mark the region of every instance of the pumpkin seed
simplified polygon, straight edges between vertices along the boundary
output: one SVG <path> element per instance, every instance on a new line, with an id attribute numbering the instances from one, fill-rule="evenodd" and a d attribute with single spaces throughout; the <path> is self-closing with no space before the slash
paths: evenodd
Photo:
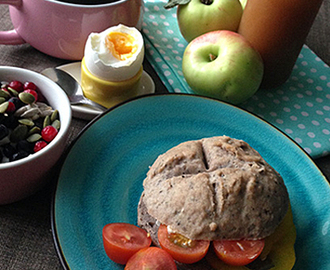
<path id="1" fill-rule="evenodd" d="M 0 97 L 5 97 L 3 98 L 9 99 L 11 96 L 9 92 L 3 89 L 0 89 Z"/>
<path id="2" fill-rule="evenodd" d="M 40 133 L 41 131 L 41 129 L 37 126 L 32 127 L 28 132 L 28 135 L 31 135 L 35 133 Z"/>
<path id="3" fill-rule="evenodd" d="M 13 96 L 17 97 L 18 96 L 18 92 L 14 89 L 10 87 L 7 87 L 7 89 Z"/>
<path id="4" fill-rule="evenodd" d="M 7 100 L 5 103 L 4 101 L 1 105 L 0 103 L 0 113 L 2 113 L 6 112 L 7 109 L 9 105 L 9 103 Z"/>
<path id="5" fill-rule="evenodd" d="M 35 133 L 33 134 L 29 136 L 28 136 L 26 140 L 31 143 L 36 142 L 42 138 L 43 137 L 39 134 L 37 133 Z"/>
<path id="6" fill-rule="evenodd" d="M 10 135 L 10 140 L 15 143 L 21 140 L 25 139 L 26 136 L 28 132 L 28 127 L 25 125 L 18 125 L 12 132 Z"/>
<path id="7" fill-rule="evenodd" d="M 57 118 L 56 120 L 52 122 L 52 126 L 56 128 L 58 131 L 60 128 L 60 122 Z"/>
<path id="8" fill-rule="evenodd" d="M 35 97 L 31 94 L 27 92 L 20 92 L 18 96 L 21 101 L 26 104 L 31 104 L 35 102 Z"/>
<path id="9" fill-rule="evenodd" d="M 59 113 L 57 109 L 55 109 L 52 113 L 50 117 L 51 118 L 51 122 L 53 122 L 58 119 Z"/>
<path id="10" fill-rule="evenodd" d="M 49 126 L 51 124 L 50 117 L 48 114 L 44 119 L 43 123 L 43 127 Z"/>
<path id="11" fill-rule="evenodd" d="M 33 125 L 34 127 L 34 122 L 33 121 L 29 119 L 23 118 L 24 119 L 19 119 L 18 122 L 24 125 L 32 127 Z"/>

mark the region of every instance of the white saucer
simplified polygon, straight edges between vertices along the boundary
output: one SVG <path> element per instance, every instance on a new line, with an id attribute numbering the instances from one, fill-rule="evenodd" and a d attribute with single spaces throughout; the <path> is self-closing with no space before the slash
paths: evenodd
<path id="1" fill-rule="evenodd" d="M 74 117 L 86 120 L 90 120 L 101 113 L 103 112 L 96 108 L 86 105 L 71 105 L 73 116 Z M 141 78 L 139 91 L 138 95 L 150 94 L 155 92 L 155 85 L 150 75 L 146 72 L 144 70 Z M 81 79 L 81 62 L 74 62 L 66 65 L 58 66 L 57 68 L 62 70 L 66 72 L 72 76 L 80 83 Z M 82 94 L 82 90 L 80 87 L 78 90 L 78 94 Z"/>

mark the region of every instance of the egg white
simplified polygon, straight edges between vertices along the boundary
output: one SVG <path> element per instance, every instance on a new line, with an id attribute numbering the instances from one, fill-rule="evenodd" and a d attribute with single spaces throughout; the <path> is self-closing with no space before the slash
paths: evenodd
<path id="1" fill-rule="evenodd" d="M 120 24 L 116 26 L 111 27 L 100 33 L 91 33 L 86 42 L 84 56 L 87 69 L 95 76 L 101 79 L 109 81 L 122 81 L 127 80 L 135 76 L 141 68 L 144 57 L 144 42 L 140 31 L 133 27 L 128 27 Z M 110 52 L 106 45 L 105 41 L 107 36 L 111 32 L 119 32 L 131 35 L 135 40 L 138 47 L 136 52 L 132 56 L 125 60 L 119 60 Z"/>

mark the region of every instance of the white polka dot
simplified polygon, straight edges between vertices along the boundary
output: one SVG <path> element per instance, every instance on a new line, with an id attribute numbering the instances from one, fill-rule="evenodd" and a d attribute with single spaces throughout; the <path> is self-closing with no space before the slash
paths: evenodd
<path id="1" fill-rule="evenodd" d="M 300 76 L 305 76 L 306 74 L 306 73 L 302 71 L 300 72 L 299 73 Z"/>
<path id="2" fill-rule="evenodd" d="M 290 116 L 290 118 L 292 121 L 296 121 L 297 119 L 297 117 L 295 116 Z"/>
<path id="3" fill-rule="evenodd" d="M 323 111 L 319 110 L 318 110 L 315 112 L 319 115 L 323 115 L 324 114 Z"/>
<path id="4" fill-rule="evenodd" d="M 162 23 L 166 26 L 167 26 L 171 25 L 167 22 L 164 22 Z"/>
<path id="5" fill-rule="evenodd" d="M 166 16 L 164 15 L 160 15 L 161 20 L 162 19 L 166 19 Z"/>
<path id="6" fill-rule="evenodd" d="M 314 88 L 318 91 L 323 91 L 323 88 L 321 86 L 317 86 Z"/>
<path id="7" fill-rule="evenodd" d="M 322 131 L 325 135 L 329 135 L 330 133 L 330 131 L 327 129 L 323 129 Z"/>
<path id="8" fill-rule="evenodd" d="M 319 79 L 323 80 L 327 80 L 327 77 L 323 75 L 319 77 L 321 78 Z"/>
<path id="9" fill-rule="evenodd" d="M 314 68 L 312 68 L 309 70 L 313 73 L 316 73 L 318 71 Z"/>
<path id="10" fill-rule="evenodd" d="M 173 34 L 173 30 L 167 30 L 167 31 L 169 34 Z"/>
<path id="11" fill-rule="evenodd" d="M 301 129 L 305 129 L 306 128 L 304 124 L 298 124 L 298 128 Z"/>
<path id="12" fill-rule="evenodd" d="M 168 65 L 164 64 L 163 63 L 162 68 L 167 69 L 169 68 Z"/>
<path id="13" fill-rule="evenodd" d="M 164 74 L 166 77 L 170 76 L 171 74 L 171 72 L 169 71 L 165 71 Z"/>
<path id="14" fill-rule="evenodd" d="M 159 7 L 158 6 L 154 6 L 154 9 L 155 11 L 159 11 Z"/>
<path id="15" fill-rule="evenodd" d="M 330 118 L 325 118 L 325 121 L 328 123 L 330 123 Z"/>
<path id="16" fill-rule="evenodd" d="M 299 109 L 301 109 L 301 106 L 298 104 L 294 104 L 294 108 Z"/>
<path id="17" fill-rule="evenodd" d="M 164 56 L 164 60 L 169 61 L 170 61 L 170 58 L 168 56 Z"/>
<path id="18" fill-rule="evenodd" d="M 309 82 L 310 84 L 314 83 L 313 79 L 309 78 L 306 80 L 308 84 Z"/>
<path id="19" fill-rule="evenodd" d="M 303 61 L 300 63 L 304 66 L 307 66 L 309 64 L 307 63 L 309 62 Z"/>
<path id="20" fill-rule="evenodd" d="M 330 110 L 330 106 L 323 106 L 323 109 L 327 111 L 329 111 Z"/>
<path id="21" fill-rule="evenodd" d="M 302 111 L 301 114 L 306 117 L 309 116 L 308 112 L 304 111 Z"/>
<path id="22" fill-rule="evenodd" d="M 311 138 L 315 138 L 315 134 L 312 132 L 308 132 L 307 135 Z"/>
<path id="23" fill-rule="evenodd" d="M 316 126 L 319 126 L 321 124 L 316 120 L 312 120 L 312 124 Z"/>
<path id="24" fill-rule="evenodd" d="M 318 103 L 322 103 L 323 101 L 324 100 L 320 98 L 316 98 L 316 100 Z"/>
<path id="25" fill-rule="evenodd" d="M 310 96 L 314 94 L 313 93 L 312 91 L 306 91 L 305 93 Z"/>
<path id="26" fill-rule="evenodd" d="M 279 124 L 283 124 L 285 122 L 281 119 L 276 119 L 276 122 Z"/>
<path id="27" fill-rule="evenodd" d="M 300 143 L 298 144 L 302 143 L 302 139 L 300 138 L 295 138 L 294 140 L 298 143 Z"/>
<path id="28" fill-rule="evenodd" d="M 313 153 L 311 152 L 313 151 L 309 148 L 307 147 L 303 149 L 309 154 Z"/>
<path id="29" fill-rule="evenodd" d="M 156 58 L 155 59 L 156 62 L 161 62 L 162 60 L 162 59 L 158 57 Z"/>
<path id="30" fill-rule="evenodd" d="M 156 31 L 157 34 L 162 35 L 163 33 L 159 30 Z"/>
<path id="31" fill-rule="evenodd" d="M 315 148 L 320 148 L 323 146 L 318 142 L 314 142 L 313 144 Z"/>
<path id="32" fill-rule="evenodd" d="M 305 104 L 309 107 L 313 107 L 314 106 L 313 103 L 309 102 L 308 102 Z"/>
<path id="33" fill-rule="evenodd" d="M 292 110 L 290 108 L 286 107 L 285 107 L 282 109 L 286 112 L 290 112 Z"/>
<path id="34" fill-rule="evenodd" d="M 290 129 L 285 129 L 285 132 L 288 134 L 292 134 L 294 132 Z"/>

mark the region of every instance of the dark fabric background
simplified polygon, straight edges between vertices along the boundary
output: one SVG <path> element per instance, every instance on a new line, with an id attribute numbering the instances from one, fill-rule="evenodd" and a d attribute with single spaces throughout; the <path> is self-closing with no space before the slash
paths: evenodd
<path id="1" fill-rule="evenodd" d="M 44 188 L 34 195 L 22 201 L 8 205 L 0 206 L 0 270 L 41 269 L 62 269 L 60 262 L 55 249 L 51 231 L 50 212 L 53 189 L 59 167 L 56 167 L 53 172 L 53 176 L 48 179 L 48 183 Z M 36 71 L 41 71 L 45 68 L 67 63 L 67 61 L 50 57 L 36 50 L 27 44 L 14 46 L 8 45 L 0 45 L 0 65 L 7 65 L 27 68 Z M 305 43 L 325 62 L 330 66 L 330 35 L 329 31 L 330 25 L 330 0 L 325 0 Z M 7 30 L 12 28 L 9 16 L 7 5 L 0 5 L 0 30 Z M 68 146 L 79 132 L 88 122 L 77 119 L 73 119 L 70 137 L 68 141 Z M 148 63 L 145 63 L 145 68 L 150 75 L 155 79 L 157 93 L 166 91 L 164 87 Z M 316 161 L 327 177 L 330 178 L 330 157 L 325 157 Z"/>

